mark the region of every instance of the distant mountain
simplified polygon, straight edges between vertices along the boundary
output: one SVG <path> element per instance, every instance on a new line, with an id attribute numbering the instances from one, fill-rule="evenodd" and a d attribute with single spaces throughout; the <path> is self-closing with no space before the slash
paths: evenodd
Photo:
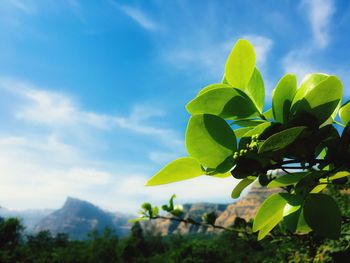
<path id="1" fill-rule="evenodd" d="M 240 217 L 246 220 L 253 219 L 261 203 L 270 195 L 276 192 L 276 190 L 272 189 L 257 187 L 252 187 L 246 196 L 243 197 L 233 204 L 214 204 L 208 203 L 186 204 L 184 206 L 183 213 L 184 211 L 183 217 L 193 219 L 198 222 L 202 221 L 202 215 L 205 213 L 216 212 L 217 218 L 215 224 L 227 227 L 232 226 L 236 217 Z M 162 235 L 166 235 L 176 233 L 184 234 L 191 233 L 200 233 L 211 232 L 214 230 L 188 224 L 172 221 L 160 219 L 149 221 L 143 222 L 143 226 L 146 231 L 150 231 L 154 233 L 158 233 Z"/>
<path id="2" fill-rule="evenodd" d="M 55 210 L 30 210 L 19 212 L 4 209 L 0 209 L 0 217 L 10 217 L 8 216 L 23 218 L 23 222 L 27 229 L 36 232 L 44 230 L 50 230 L 52 234 L 63 233 L 69 234 L 70 238 L 82 240 L 87 238 L 88 233 L 95 229 L 101 233 L 106 227 L 113 229 L 118 236 L 123 236 L 129 233 L 131 226 L 128 222 L 128 219 L 135 218 L 135 216 L 105 211 L 94 205 L 89 202 L 70 197 L 68 197 L 62 208 Z M 236 202 L 232 204 L 196 203 L 183 205 L 183 216 L 194 220 L 200 222 L 203 214 L 213 212 L 217 214 L 216 224 L 227 227 L 232 225 L 236 217 L 241 217 L 247 220 L 253 218 L 259 206 L 267 197 L 277 191 L 272 189 L 257 187 L 252 187 L 248 193 Z M 142 225 L 145 231 L 166 235 L 176 233 L 184 234 L 191 233 L 204 233 L 211 232 L 214 230 L 189 224 L 186 224 L 173 221 L 157 219 L 158 220 L 144 221 Z"/>
<path id="3" fill-rule="evenodd" d="M 27 232 L 32 232 L 34 228 L 35 225 L 42 219 L 46 216 L 54 211 L 54 210 L 50 209 L 34 210 L 36 209 L 30 210 L 25 210 L 19 211 L 15 210 L 11 210 L 4 208 L 0 208 L 0 217 L 6 218 L 13 217 L 21 219 L 22 222 L 25 227 Z"/>
<path id="4" fill-rule="evenodd" d="M 38 222 L 38 224 L 34 227 L 34 231 L 36 232 L 44 230 L 50 230 L 52 234 L 63 233 L 68 233 L 71 239 L 80 239 L 78 240 L 86 239 L 88 233 L 95 229 L 101 233 L 106 227 L 108 227 L 114 230 L 118 236 L 124 236 L 129 232 L 130 226 L 127 221 L 133 216 L 123 215 L 125 214 L 107 212 L 94 205 L 89 202 L 70 197 L 68 197 L 63 207 L 48 215 Z"/>

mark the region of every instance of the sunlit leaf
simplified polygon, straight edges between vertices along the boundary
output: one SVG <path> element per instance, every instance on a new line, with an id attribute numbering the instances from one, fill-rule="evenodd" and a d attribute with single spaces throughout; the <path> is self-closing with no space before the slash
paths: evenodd
<path id="1" fill-rule="evenodd" d="M 298 232 L 296 233 L 303 234 L 308 233 L 313 230 L 306 224 L 303 213 L 303 209 L 300 205 L 297 210 L 287 215 L 285 215 L 283 220 L 286 225 L 287 229 L 293 232 Z"/>
<path id="2" fill-rule="evenodd" d="M 237 125 L 243 127 L 249 127 L 256 126 L 267 121 L 263 120 L 247 119 L 243 119 L 241 120 L 234 121 L 230 124 L 233 125 Z"/>
<path id="3" fill-rule="evenodd" d="M 263 228 L 268 225 L 268 228 L 273 228 L 283 217 L 284 209 L 287 203 L 294 205 L 298 205 L 295 196 L 285 193 L 276 193 L 267 198 L 262 204 L 259 209 L 254 220 L 253 227 L 253 231 L 255 232 Z M 267 224 L 272 223 L 269 225 Z"/>
<path id="4" fill-rule="evenodd" d="M 236 138 L 230 126 L 221 118 L 214 115 L 207 114 L 193 115 L 189 121 L 186 132 L 186 148 L 191 157 L 195 158 L 205 167 L 215 168 L 223 162 L 236 151 L 237 145 Z"/>
<path id="5" fill-rule="evenodd" d="M 265 122 L 256 126 L 252 129 L 248 131 L 242 136 L 240 141 L 239 144 L 239 148 L 245 148 L 245 146 L 248 142 L 249 143 L 251 137 L 255 135 L 259 135 L 262 134 L 265 130 L 272 126 L 272 123 L 268 122 Z"/>
<path id="6" fill-rule="evenodd" d="M 197 95 L 198 96 L 199 96 L 203 94 L 208 91 L 219 88 L 232 88 L 232 86 L 228 84 L 220 83 L 213 83 L 215 84 L 211 84 L 203 88 Z"/>
<path id="7" fill-rule="evenodd" d="M 226 62 L 225 69 L 225 78 L 229 84 L 230 84 L 234 87 L 242 89 L 246 88 L 251 78 L 255 68 L 256 59 L 253 46 L 246 40 L 240 39 L 233 48 Z"/>
<path id="8" fill-rule="evenodd" d="M 248 186 L 255 181 L 255 179 L 245 178 L 242 180 L 236 185 L 231 194 L 231 197 L 234 199 L 239 198 L 242 191 Z"/>
<path id="9" fill-rule="evenodd" d="M 278 213 L 271 217 L 270 218 L 269 222 L 260 229 L 258 233 L 258 240 L 262 240 L 278 223 L 282 220 L 283 216 L 282 214 Z"/>
<path id="10" fill-rule="evenodd" d="M 259 153 L 260 153 L 279 150 L 283 149 L 291 144 L 297 140 L 303 132 L 307 130 L 307 127 L 303 126 L 299 126 L 301 127 L 295 127 L 284 130 L 275 134 L 271 136 L 266 140 L 264 142 L 259 149 Z"/>
<path id="11" fill-rule="evenodd" d="M 244 136 L 247 132 L 253 129 L 255 127 L 245 127 L 243 128 L 239 128 L 234 130 L 234 135 L 235 133 L 236 138 L 240 138 Z"/>
<path id="12" fill-rule="evenodd" d="M 186 105 L 186 108 L 191 115 L 197 114 L 211 114 L 219 116 L 223 118 L 232 118 L 239 119 L 246 118 L 258 115 L 257 109 L 253 103 L 246 94 L 239 90 L 234 88 L 217 88 L 208 91 L 197 97 L 191 101 Z"/>
<path id="13" fill-rule="evenodd" d="M 264 106 L 265 91 L 264 86 L 264 82 L 260 73 L 256 67 L 255 69 L 250 80 L 246 89 L 243 89 L 252 100 L 256 107 L 259 111 L 259 113 L 261 113 Z"/>
<path id="14" fill-rule="evenodd" d="M 342 106 L 341 107 L 339 110 L 339 115 L 342 122 L 346 125 L 350 120 L 350 101 L 347 102 Z"/>
<path id="15" fill-rule="evenodd" d="M 316 76 L 312 75 L 302 84 L 300 89 L 297 91 L 292 103 L 291 112 L 292 116 L 297 116 L 298 114 L 306 112 L 311 114 L 317 118 L 319 123 L 320 124 L 324 123 L 333 113 L 337 107 L 338 103 L 341 101 L 343 89 L 341 81 L 335 76 L 329 76 L 321 74 L 316 74 Z"/>
<path id="16" fill-rule="evenodd" d="M 285 186 L 291 185 L 296 183 L 306 175 L 306 172 L 295 172 L 297 173 L 286 174 L 279 176 L 270 182 L 267 186 L 267 187 L 271 188 Z"/>
<path id="17" fill-rule="evenodd" d="M 309 192 L 312 193 L 318 193 L 324 190 L 327 186 L 327 184 L 320 184 L 316 186 Z"/>
<path id="18" fill-rule="evenodd" d="M 151 178 L 146 184 L 146 186 L 161 185 L 188 179 L 196 177 L 204 174 L 204 172 L 202 171 L 200 163 L 195 159 L 190 157 L 184 157 L 175 160 L 168 164 Z"/>
<path id="19" fill-rule="evenodd" d="M 295 75 L 290 74 L 286 74 L 285 76 L 281 78 L 276 87 L 273 93 L 272 104 L 273 114 L 276 121 L 282 123 L 286 123 L 288 120 L 290 108 L 295 94 L 297 89 L 297 80 Z"/>
<path id="20" fill-rule="evenodd" d="M 342 178 L 350 176 L 350 172 L 348 171 L 339 171 L 332 175 L 327 178 L 324 178 L 320 179 L 320 182 L 326 182 L 331 181 Z"/>
<path id="21" fill-rule="evenodd" d="M 270 109 L 269 109 L 263 113 L 263 115 L 266 119 L 270 120 L 268 119 L 273 119 L 274 118 L 273 115 L 273 111 L 271 107 Z"/>

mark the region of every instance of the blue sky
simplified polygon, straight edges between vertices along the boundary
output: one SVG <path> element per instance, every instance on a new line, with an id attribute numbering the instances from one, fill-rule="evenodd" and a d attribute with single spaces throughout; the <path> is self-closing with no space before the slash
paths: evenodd
<path id="1" fill-rule="evenodd" d="M 68 195 L 92 201 L 105 209 L 134 212 L 143 201 L 158 203 L 166 202 L 172 193 L 176 193 L 180 202 L 210 201 L 215 202 L 231 202 L 230 193 L 236 182 L 232 179 L 200 178 L 165 186 L 148 188 L 143 186 L 146 180 L 171 159 L 185 155 L 184 134 L 188 117 L 184 105 L 203 87 L 221 79 L 226 58 L 237 39 L 246 38 L 252 42 L 256 49 L 259 67 L 264 77 L 268 95 L 285 72 L 296 73 L 300 82 L 305 73 L 322 72 L 338 75 L 343 80 L 345 95 L 349 97 L 350 71 L 350 7 L 347 1 L 324 0 L 236 1 L 180 1 L 54 0 L 1 0 L 0 8 L 0 205 L 15 209 L 59 207 Z"/>

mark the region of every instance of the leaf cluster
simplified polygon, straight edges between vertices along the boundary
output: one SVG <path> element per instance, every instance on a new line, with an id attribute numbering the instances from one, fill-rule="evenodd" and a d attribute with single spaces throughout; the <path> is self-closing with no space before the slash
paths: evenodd
<path id="1" fill-rule="evenodd" d="M 231 194 L 232 198 L 238 198 L 243 190 L 257 180 L 262 186 L 283 188 L 285 192 L 272 195 L 262 204 L 254 220 L 253 231 L 259 232 L 258 238 L 262 239 L 282 220 L 292 232 L 299 233 L 306 233 L 313 231 L 326 238 L 337 239 L 341 234 L 341 214 L 336 202 L 324 191 L 329 185 L 340 184 L 347 186 L 350 173 L 350 102 L 342 105 L 343 89 L 342 83 L 337 76 L 319 73 L 307 74 L 298 87 L 296 76 L 292 74 L 286 74 L 280 79 L 272 93 L 272 102 L 265 105 L 265 90 L 263 78 L 256 65 L 256 57 L 253 46 L 246 40 L 241 39 L 234 46 L 226 62 L 223 80 L 205 87 L 185 107 L 191 115 L 186 130 L 186 147 L 188 156 L 177 159 L 167 165 L 150 179 L 146 185 L 159 185 L 188 179 L 203 175 L 218 177 L 232 176 L 240 181 Z"/>

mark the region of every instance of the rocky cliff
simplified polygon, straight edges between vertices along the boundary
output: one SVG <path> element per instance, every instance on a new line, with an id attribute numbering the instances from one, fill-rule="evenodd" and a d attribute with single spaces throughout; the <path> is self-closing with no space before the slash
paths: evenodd
<path id="1" fill-rule="evenodd" d="M 186 204 L 184 206 L 183 213 L 184 211 L 183 217 L 193 219 L 198 222 L 202 220 L 202 215 L 205 213 L 215 212 L 217 216 L 215 224 L 227 227 L 232 226 L 236 217 L 240 217 L 246 220 L 253 219 L 261 203 L 270 195 L 277 191 L 271 189 L 256 187 L 252 187 L 246 196 L 243 197 L 239 200 L 231 204 L 212 204 L 208 203 Z M 150 231 L 164 235 L 175 233 L 185 234 L 190 233 L 198 233 L 211 232 L 214 230 L 188 224 L 160 219 L 144 222 L 143 225 L 146 231 Z"/>

